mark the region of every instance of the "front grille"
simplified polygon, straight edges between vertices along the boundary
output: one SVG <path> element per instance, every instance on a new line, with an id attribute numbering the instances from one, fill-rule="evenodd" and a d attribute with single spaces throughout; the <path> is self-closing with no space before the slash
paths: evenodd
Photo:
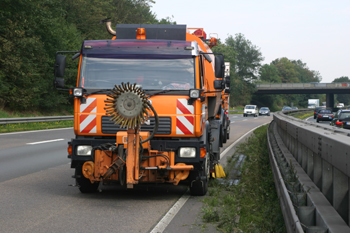
<path id="1" fill-rule="evenodd" d="M 102 116 L 101 121 L 101 125 L 102 133 L 107 134 L 115 134 L 119 131 L 125 131 L 128 129 L 124 128 L 120 128 L 120 125 L 118 125 L 114 124 L 114 121 L 110 121 L 111 117 L 107 116 Z M 156 135 L 170 135 L 171 133 L 171 117 L 159 117 L 159 124 L 158 129 Z M 150 133 L 152 133 L 155 125 L 155 120 L 154 116 L 149 118 L 150 122 L 150 125 L 143 124 L 141 127 L 140 131 L 150 131 Z"/>

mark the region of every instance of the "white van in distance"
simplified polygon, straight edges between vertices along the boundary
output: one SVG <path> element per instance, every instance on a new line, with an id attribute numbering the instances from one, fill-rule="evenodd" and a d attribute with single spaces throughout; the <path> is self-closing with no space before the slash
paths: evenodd
<path id="1" fill-rule="evenodd" d="M 257 105 L 246 105 L 244 109 L 243 116 L 244 117 L 248 117 L 246 116 L 253 115 L 255 117 L 259 116 L 258 115 L 258 110 Z"/>

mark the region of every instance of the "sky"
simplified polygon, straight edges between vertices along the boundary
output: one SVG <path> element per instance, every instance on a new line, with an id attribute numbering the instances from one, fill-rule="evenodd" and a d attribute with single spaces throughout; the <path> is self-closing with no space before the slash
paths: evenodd
<path id="1" fill-rule="evenodd" d="M 296 0 L 292 1 L 270 0 L 156 0 L 150 10 L 155 13 L 157 19 L 169 17 L 178 24 L 185 24 L 189 27 L 203 28 L 207 35 L 216 33 L 223 43 L 228 36 L 234 37 L 237 33 L 243 34 L 251 43 L 259 48 L 264 58 L 263 64 L 270 64 L 273 60 L 284 57 L 290 60 L 301 60 L 311 70 L 319 72 L 322 78 L 321 83 L 330 83 L 336 78 L 344 76 L 350 77 L 350 0 Z"/>

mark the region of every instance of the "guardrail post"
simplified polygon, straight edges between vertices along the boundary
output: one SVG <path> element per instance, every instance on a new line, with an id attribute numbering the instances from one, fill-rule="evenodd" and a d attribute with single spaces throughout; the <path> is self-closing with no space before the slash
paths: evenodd
<path id="1" fill-rule="evenodd" d="M 333 205 L 334 207 L 346 223 L 349 224 L 349 215 L 348 211 L 349 207 L 349 181 L 347 176 L 336 168 L 333 168 L 333 175 L 334 179 L 333 186 Z"/>
<path id="2" fill-rule="evenodd" d="M 332 205 L 333 205 L 333 191 L 332 193 L 333 185 L 333 169 L 331 165 L 327 162 L 324 160 L 323 159 L 322 170 L 322 186 L 321 190 L 323 194 Z"/>
<path id="3" fill-rule="evenodd" d="M 304 170 L 305 170 L 303 166 L 302 167 L 302 163 L 304 155 L 302 151 L 302 143 L 301 143 L 296 140 L 295 141 L 296 143 L 294 144 L 298 147 L 296 149 L 295 147 L 295 152 L 297 155 L 297 160 L 298 162 Z"/>
<path id="4" fill-rule="evenodd" d="M 322 158 L 318 155 L 312 152 L 313 154 L 314 171 L 313 176 L 314 177 L 313 181 L 317 187 L 321 190 L 322 190 Z"/>
<path id="5" fill-rule="evenodd" d="M 300 141 L 299 146 L 300 148 L 300 152 L 302 156 L 301 165 L 304 171 L 307 173 L 308 156 L 308 151 L 306 147 L 307 146 L 304 146 Z"/>
<path id="6" fill-rule="evenodd" d="M 308 175 L 311 179 L 312 180 L 314 181 L 314 157 L 312 152 L 309 148 L 305 147 L 307 151 L 307 169 L 306 171 Z"/>

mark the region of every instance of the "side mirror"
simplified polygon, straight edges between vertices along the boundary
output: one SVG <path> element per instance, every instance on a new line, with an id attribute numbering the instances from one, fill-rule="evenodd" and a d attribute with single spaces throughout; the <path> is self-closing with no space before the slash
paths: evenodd
<path id="1" fill-rule="evenodd" d="M 63 77 L 64 75 L 66 60 L 66 56 L 57 54 L 56 56 L 55 69 L 55 77 Z"/>
<path id="2" fill-rule="evenodd" d="M 215 77 L 218 78 L 222 78 L 224 77 L 224 73 L 225 69 L 224 59 L 223 55 L 217 55 L 219 56 L 215 56 Z"/>
<path id="3" fill-rule="evenodd" d="M 65 82 L 63 78 L 55 78 L 54 81 L 54 87 L 57 88 L 64 88 Z"/>
<path id="4" fill-rule="evenodd" d="M 218 89 L 222 90 L 223 88 L 223 84 L 222 80 L 214 80 L 214 89 Z"/>

